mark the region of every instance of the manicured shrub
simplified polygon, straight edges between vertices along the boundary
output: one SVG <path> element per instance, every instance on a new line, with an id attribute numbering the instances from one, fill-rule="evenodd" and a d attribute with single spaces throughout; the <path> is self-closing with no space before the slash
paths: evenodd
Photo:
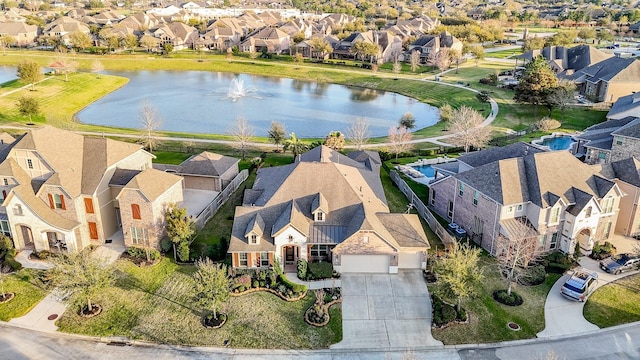
<path id="1" fill-rule="evenodd" d="M 523 285 L 528 286 L 533 286 L 541 284 L 545 281 L 546 275 L 546 271 L 544 265 L 537 265 L 530 268 L 526 270 L 526 274 L 520 281 Z"/>
<path id="2" fill-rule="evenodd" d="M 559 251 L 556 251 L 546 256 L 542 262 L 545 267 L 546 273 L 556 273 L 561 274 L 565 272 L 569 269 L 577 265 L 573 258 Z"/>
<path id="3" fill-rule="evenodd" d="M 305 280 L 307 279 L 308 265 L 307 261 L 303 259 L 299 259 L 296 267 L 298 279 Z"/>
<path id="4" fill-rule="evenodd" d="M 165 237 L 160 240 L 160 247 L 162 252 L 165 253 L 166 253 L 172 250 L 173 244 L 171 240 L 169 238 Z"/>
<path id="5" fill-rule="evenodd" d="M 246 289 L 246 288 L 250 287 L 251 283 L 251 277 L 248 275 L 243 275 L 238 277 L 234 280 L 233 287 L 234 288 L 238 288 L 238 289 L 242 287 Z"/>
<path id="6" fill-rule="evenodd" d="M 12 256 L 7 255 L 4 260 L 4 264 L 9 266 L 12 270 L 13 271 L 17 271 L 22 269 L 22 264 L 14 259 L 14 257 Z"/>
<path id="7" fill-rule="evenodd" d="M 183 241 L 178 244 L 177 251 L 177 256 L 179 260 L 184 262 L 189 261 L 189 256 L 190 252 L 189 245 L 188 241 Z"/>
<path id="8" fill-rule="evenodd" d="M 13 249 L 14 248 L 12 240 L 8 237 L 6 235 L 2 234 L 1 236 L 0 234 L 0 251 L 5 250 Z"/>
<path id="9" fill-rule="evenodd" d="M 140 259 L 147 259 L 147 250 L 143 248 L 132 246 L 127 249 L 127 253 L 131 256 Z M 149 256 L 150 260 L 154 261 L 160 258 L 160 252 L 156 249 L 149 249 Z"/>
<path id="10" fill-rule="evenodd" d="M 514 291 L 509 295 L 506 289 L 502 290 L 497 290 L 493 292 L 493 298 L 498 302 L 505 305 L 512 306 L 517 306 L 522 305 L 523 301 L 522 297 Z"/>
<path id="11" fill-rule="evenodd" d="M 310 280 L 328 279 L 332 277 L 333 271 L 333 267 L 331 263 L 327 262 L 318 262 L 316 263 L 308 263 L 307 275 L 307 279 Z"/>
<path id="12" fill-rule="evenodd" d="M 41 260 L 44 260 L 48 258 L 50 254 L 50 252 L 46 250 L 41 250 L 43 251 L 35 252 L 36 257 Z"/>
<path id="13" fill-rule="evenodd" d="M 254 288 L 258 288 L 259 286 L 259 281 L 257 280 L 253 280 L 252 283 L 252 287 Z"/>
<path id="14" fill-rule="evenodd" d="M 535 126 L 538 130 L 543 131 L 548 131 L 560 128 L 561 127 L 561 123 L 557 120 L 546 117 L 536 122 Z"/>
<path id="15" fill-rule="evenodd" d="M 442 316 L 442 320 L 444 323 L 448 323 L 453 321 L 456 319 L 457 315 L 455 308 L 447 304 L 444 304 L 441 310 Z"/>
<path id="16" fill-rule="evenodd" d="M 280 275 L 279 277 L 280 279 L 281 284 L 282 283 L 289 289 L 294 293 L 302 293 L 307 290 L 306 289 L 306 285 L 296 284 L 288 280 L 285 275 Z"/>
<path id="17" fill-rule="evenodd" d="M 607 241 L 602 245 L 598 242 L 596 242 L 593 249 L 591 254 L 588 256 L 596 260 L 601 260 L 615 254 L 617 249 L 609 242 Z"/>

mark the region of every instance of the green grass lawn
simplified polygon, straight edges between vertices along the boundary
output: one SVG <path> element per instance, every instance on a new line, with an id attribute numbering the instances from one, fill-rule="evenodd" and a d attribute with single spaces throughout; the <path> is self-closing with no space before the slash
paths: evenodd
<path id="1" fill-rule="evenodd" d="M 485 52 L 485 57 L 490 58 L 509 58 L 523 53 L 520 47 L 519 49 L 506 50 L 502 50 L 494 52 Z"/>
<path id="2" fill-rule="evenodd" d="M 468 324 L 454 325 L 444 329 L 436 329 L 432 331 L 434 337 L 447 345 L 473 342 L 484 343 L 534 338 L 538 332 L 542 331 L 545 327 L 544 312 L 544 305 L 548 292 L 559 277 L 557 274 L 548 274 L 544 284 L 528 287 L 515 284 L 512 289 L 523 297 L 524 301 L 522 306 L 512 307 L 500 304 L 493 299 L 492 294 L 494 290 L 506 289 L 506 285 L 499 272 L 496 260 L 488 256 L 483 256 L 481 263 L 485 276 L 480 285 L 480 290 L 474 298 L 462 302 L 470 315 Z M 521 326 L 521 331 L 512 331 L 507 328 L 507 322 L 515 322 Z M 434 285 L 430 285 L 430 291 L 434 290 Z"/>
<path id="3" fill-rule="evenodd" d="M 153 161 L 154 163 L 178 165 L 188 158 L 193 155 L 189 153 L 174 152 L 163 151 L 159 152 L 153 152 L 156 157 Z"/>
<path id="4" fill-rule="evenodd" d="M 15 293 L 15 297 L 9 302 L 4 304 L 0 304 L 0 320 L 5 321 L 25 315 L 46 296 L 46 292 L 42 287 L 34 285 L 36 283 L 35 276 L 36 272 L 29 269 L 23 269 L 14 274 L 6 275 L 6 281 L 4 285 L 4 291 Z"/>
<path id="5" fill-rule="evenodd" d="M 339 306 L 332 308 L 330 325 L 322 328 L 316 328 L 305 323 L 303 318 L 305 310 L 316 300 L 311 292 L 303 300 L 289 303 L 270 293 L 255 293 L 239 297 L 230 297 L 223 310 L 230 317 L 222 329 L 212 330 L 204 328 L 201 324 L 201 312 L 191 300 L 193 266 L 179 266 L 164 257 L 161 262 L 152 267 L 139 268 L 126 260 L 119 260 L 116 264 L 120 276 L 115 286 L 106 289 L 96 302 L 103 306 L 103 313 L 91 319 L 82 319 L 74 311 L 67 311 L 58 322 L 59 331 L 98 336 L 123 336 L 160 343 L 181 345 L 222 346 L 225 340 L 231 340 L 231 346 L 241 348 L 270 348 L 293 349 L 325 348 L 341 339 L 341 312 Z"/>
<path id="6" fill-rule="evenodd" d="M 609 327 L 632 322 L 640 321 L 640 302 L 637 300 L 640 292 L 640 274 L 636 274 L 618 280 L 612 283 L 606 285 L 595 291 L 589 298 L 584 308 L 584 316 L 590 322 L 602 328 Z"/>

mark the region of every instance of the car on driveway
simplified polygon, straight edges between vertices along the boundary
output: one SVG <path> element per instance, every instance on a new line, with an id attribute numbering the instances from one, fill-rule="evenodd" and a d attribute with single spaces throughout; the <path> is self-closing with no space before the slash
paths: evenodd
<path id="1" fill-rule="evenodd" d="M 628 253 L 620 254 L 604 259 L 600 263 L 600 268 L 608 273 L 619 274 L 624 271 L 636 269 L 640 266 L 640 256 L 634 254 Z"/>
<path id="2" fill-rule="evenodd" d="M 598 281 L 598 274 L 595 272 L 591 272 L 586 269 L 581 268 L 576 270 L 570 278 L 561 286 L 561 294 L 565 297 L 571 300 L 584 302 L 595 289 Z"/>

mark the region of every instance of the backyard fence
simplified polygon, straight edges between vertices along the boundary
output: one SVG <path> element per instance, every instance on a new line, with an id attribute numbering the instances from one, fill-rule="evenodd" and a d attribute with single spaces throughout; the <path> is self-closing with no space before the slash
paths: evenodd
<path id="1" fill-rule="evenodd" d="M 229 198 L 240 186 L 248 177 L 248 170 L 244 169 L 208 204 L 195 218 L 195 223 L 198 230 L 202 229 L 205 225 L 217 212 L 226 202 Z"/>
<path id="2" fill-rule="evenodd" d="M 432 230 L 440 239 L 447 249 L 455 244 L 455 240 L 439 222 L 427 207 L 408 185 L 399 175 L 395 170 L 390 171 L 390 176 L 392 180 L 406 197 L 417 211 L 420 216 L 424 219 Z"/>

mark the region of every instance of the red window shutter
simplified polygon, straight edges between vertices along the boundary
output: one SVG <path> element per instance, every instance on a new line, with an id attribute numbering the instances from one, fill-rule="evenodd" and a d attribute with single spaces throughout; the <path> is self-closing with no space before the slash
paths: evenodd
<path id="1" fill-rule="evenodd" d="M 51 209 L 54 209 L 55 208 L 54 199 L 53 201 L 53 196 L 52 194 L 48 194 L 49 204 Z"/>
<path id="2" fill-rule="evenodd" d="M 95 222 L 89 222 L 88 224 L 90 235 L 90 239 L 96 240 L 98 239 L 98 235 L 97 226 Z"/>
<path id="3" fill-rule="evenodd" d="M 2 190 L 3 198 L 6 199 L 7 198 L 7 194 L 6 190 Z"/>
<path id="4" fill-rule="evenodd" d="M 93 202 L 91 198 L 85 198 L 84 200 L 86 213 L 91 214 L 93 214 L 94 213 Z"/>
<path id="5" fill-rule="evenodd" d="M 232 260 L 233 258 L 232 265 L 234 267 L 238 267 L 239 265 L 239 257 L 238 253 L 233 253 L 233 255 Z"/>
<path id="6" fill-rule="evenodd" d="M 62 210 L 66 210 L 65 202 L 64 199 L 64 195 L 60 195 L 61 208 Z"/>
<path id="7" fill-rule="evenodd" d="M 133 219 L 137 219 L 139 220 L 141 219 L 140 206 L 137 204 L 132 204 L 131 207 L 132 211 L 132 215 Z"/>

